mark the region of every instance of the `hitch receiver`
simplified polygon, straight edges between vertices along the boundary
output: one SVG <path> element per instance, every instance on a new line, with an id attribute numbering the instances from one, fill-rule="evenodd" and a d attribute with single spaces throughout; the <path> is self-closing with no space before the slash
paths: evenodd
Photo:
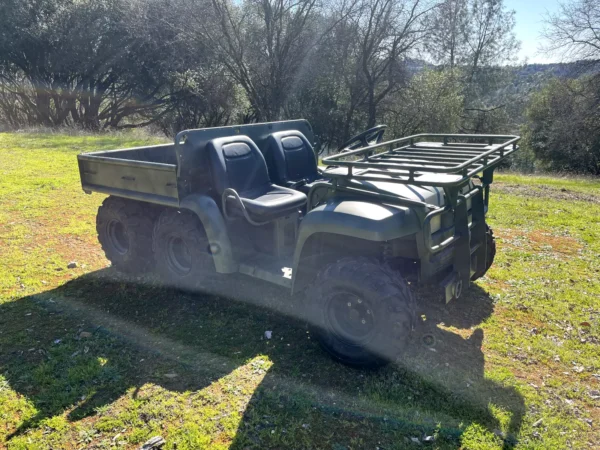
<path id="1" fill-rule="evenodd" d="M 445 294 L 445 300 L 447 304 L 452 300 L 458 299 L 462 293 L 463 287 L 463 283 L 460 277 L 456 272 L 452 272 L 443 279 L 440 283 L 444 290 Z"/>

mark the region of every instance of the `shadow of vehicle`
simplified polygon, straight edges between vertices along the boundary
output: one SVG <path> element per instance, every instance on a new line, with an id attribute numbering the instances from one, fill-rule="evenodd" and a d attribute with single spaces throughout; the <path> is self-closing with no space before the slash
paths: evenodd
<path id="1" fill-rule="evenodd" d="M 413 445 L 409 437 L 435 436 L 439 447 L 456 448 L 466 427 L 473 423 L 493 432 L 501 427 L 489 404 L 497 405 L 511 415 L 510 423 L 504 433 L 504 446 L 511 446 L 518 435 L 524 411 L 523 399 L 517 392 L 484 377 L 483 330 L 465 331 L 488 317 L 493 311 L 492 299 L 476 285 L 459 302 L 447 306 L 431 300 L 420 303 L 420 313 L 424 318 L 415 331 L 414 344 L 400 362 L 376 371 L 350 368 L 334 362 L 318 346 L 300 315 L 298 304 L 276 287 L 240 276 L 218 279 L 207 288 L 212 294 L 189 294 L 156 285 L 152 280 L 126 278 L 108 269 L 86 275 L 53 290 L 0 305 L 0 370 L 12 388 L 33 403 L 37 413 L 11 432 L 8 439 L 27 433 L 44 419 L 68 412 L 68 420 L 75 421 L 94 415 L 132 390 L 134 398 L 141 387 L 152 383 L 174 392 L 198 392 L 265 354 L 270 362 L 257 389 L 248 395 L 232 446 L 238 448 L 380 447 Z M 471 335 L 465 338 L 439 324 L 443 323 Z M 272 331 L 272 339 L 265 339 L 266 330 Z"/>

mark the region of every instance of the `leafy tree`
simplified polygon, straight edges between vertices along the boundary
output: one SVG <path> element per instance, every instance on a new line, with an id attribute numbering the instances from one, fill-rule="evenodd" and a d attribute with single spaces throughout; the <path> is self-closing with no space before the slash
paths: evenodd
<path id="1" fill-rule="evenodd" d="M 522 110 L 525 104 L 523 96 L 519 92 L 508 89 L 514 82 L 516 77 L 516 72 L 511 67 L 481 67 L 474 74 L 469 81 L 465 81 L 463 88 L 465 99 L 462 117 L 461 131 L 468 133 L 505 133 L 515 131 L 519 126 L 515 119 L 519 118 L 518 109 Z"/>
<path id="2" fill-rule="evenodd" d="M 582 60 L 575 67 L 585 74 L 576 79 L 553 79 L 543 89 L 532 96 L 531 102 L 526 112 L 527 121 L 524 127 L 524 143 L 542 163 L 545 169 L 600 174 L 600 75 L 594 70 L 591 75 L 585 73 L 586 69 L 595 64 L 600 56 L 600 5 L 597 1 L 585 0 L 577 0 L 573 2 L 561 4 L 557 13 L 546 16 L 546 27 L 544 33 L 549 43 L 544 50 L 551 54 L 559 54 L 569 61 Z"/>
<path id="3" fill-rule="evenodd" d="M 165 69 L 168 65 L 175 36 L 172 29 L 164 25 L 164 3 L 158 1 L 140 2 L 133 0 L 31 0 L 27 2 L 7 0 L 0 5 L 0 71 L 2 78 L 2 92 L 15 98 L 21 109 L 20 116 L 29 123 L 50 126 L 73 124 L 92 129 L 126 127 L 132 124 L 123 124 L 123 119 L 139 116 L 144 124 L 159 119 L 170 99 L 170 93 L 163 90 L 166 84 Z"/>
<path id="4" fill-rule="evenodd" d="M 506 96 L 504 90 L 513 81 L 510 71 L 497 67 L 501 63 L 512 60 L 519 44 L 516 40 L 514 33 L 515 18 L 514 12 L 506 9 L 502 0 L 445 0 L 433 13 L 433 25 L 425 46 L 431 58 L 437 63 L 446 67 L 460 67 L 463 86 L 464 107 L 461 131 L 472 133 L 507 131 L 512 126 L 510 106 L 515 104 L 515 96 Z"/>
<path id="5" fill-rule="evenodd" d="M 412 78 L 407 88 L 390 97 L 386 102 L 384 120 L 389 125 L 391 134 L 395 137 L 405 136 L 423 132 L 448 133 L 456 133 L 459 129 L 463 104 L 462 87 L 456 70 L 425 70 Z"/>
<path id="6" fill-rule="evenodd" d="M 514 55 L 519 45 L 514 35 L 515 15 L 514 11 L 507 10 L 502 0 L 445 0 L 433 10 L 432 22 L 425 47 L 434 62 L 453 68 L 457 65 L 468 68 L 465 72 L 468 80 L 474 77 L 479 69 L 514 59 Z"/>
<path id="7" fill-rule="evenodd" d="M 465 34 L 465 39 L 467 44 L 468 62 L 471 78 L 480 67 L 496 64 L 513 59 L 519 44 L 514 35 L 515 17 L 515 12 L 511 10 L 506 10 L 503 0 L 472 0 L 470 6 L 469 19 Z"/>
<path id="8" fill-rule="evenodd" d="M 439 5 L 434 10 L 431 18 L 432 22 L 431 30 L 425 44 L 425 49 L 430 53 L 432 60 L 439 64 L 453 68 L 458 64 L 464 64 L 468 53 L 467 42 L 466 36 L 468 35 L 470 15 L 469 4 L 469 0 L 446 0 Z"/>
<path id="9" fill-rule="evenodd" d="M 353 61 L 350 56 L 355 40 L 355 31 L 347 21 L 339 24 L 333 32 L 325 36 L 322 41 L 311 55 L 310 62 L 306 67 L 302 77 L 300 77 L 289 99 L 287 109 L 287 117 L 294 118 L 303 117 L 309 120 L 321 148 L 335 148 L 343 138 L 347 115 L 347 111 L 351 108 L 349 90 L 350 67 Z"/>
<path id="10" fill-rule="evenodd" d="M 171 74 L 172 83 L 170 88 L 174 95 L 170 106 L 158 123 L 163 132 L 168 135 L 174 135 L 178 132 L 185 129 L 212 127 L 227 125 L 231 122 L 240 122 L 247 107 L 247 103 L 243 91 L 232 79 L 228 77 L 224 68 L 213 61 L 209 61 L 195 69 L 190 69 L 180 72 L 175 72 Z"/>
<path id="11" fill-rule="evenodd" d="M 540 160 L 544 168 L 552 170 L 595 174 L 600 176 L 600 104 L 597 94 L 600 90 L 600 77 L 596 76 L 588 79 L 554 79 L 545 88 L 534 94 L 526 113 L 527 122 L 524 128 L 524 137 L 523 144 L 532 151 L 536 158 Z"/>

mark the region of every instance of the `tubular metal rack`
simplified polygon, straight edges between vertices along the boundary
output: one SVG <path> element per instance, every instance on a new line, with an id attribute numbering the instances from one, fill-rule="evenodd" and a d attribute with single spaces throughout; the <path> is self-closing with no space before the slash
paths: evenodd
<path id="1" fill-rule="evenodd" d="M 470 178 L 489 169 L 493 169 L 504 159 L 518 149 L 519 136 L 509 135 L 424 134 L 419 134 L 368 146 L 355 150 L 328 157 L 323 159 L 323 164 L 348 167 L 347 173 L 327 173 L 334 178 L 348 178 L 372 181 L 382 181 L 416 185 L 444 187 L 457 187 L 465 185 Z M 363 155 L 363 158 L 350 161 L 343 158 Z M 430 176 L 443 174 L 452 176 Z M 387 151 L 375 152 L 387 149 Z"/>
<path id="2" fill-rule="evenodd" d="M 489 201 L 489 186 L 492 182 L 494 169 L 507 157 L 518 150 L 519 136 L 505 135 L 420 134 L 367 146 L 323 159 L 323 164 L 338 167 L 324 172 L 327 177 L 332 178 L 332 190 L 377 197 L 386 202 L 413 206 L 421 221 L 421 241 L 417 243 L 427 256 L 421 258 L 421 273 L 429 276 L 437 270 L 434 256 L 453 245 L 453 271 L 443 283 L 446 288 L 446 300 L 458 295 L 456 290 L 469 284 L 472 273 L 472 257 L 476 255 L 476 270 L 481 270 L 487 258 L 485 215 Z M 443 188 L 447 201 L 445 205 L 434 205 L 393 195 L 373 183 L 362 183 L 361 181 L 374 181 Z M 431 225 L 433 219 L 448 213 L 453 215 L 452 225 L 435 242 L 432 234 Z M 312 203 L 312 189 L 309 195 L 309 210 Z M 477 178 L 481 181 L 477 184 L 471 182 L 472 178 Z"/>

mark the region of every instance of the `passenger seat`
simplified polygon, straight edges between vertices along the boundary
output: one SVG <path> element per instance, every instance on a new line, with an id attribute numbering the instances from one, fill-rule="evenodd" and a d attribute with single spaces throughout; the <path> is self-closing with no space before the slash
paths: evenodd
<path id="1" fill-rule="evenodd" d="M 319 173 L 317 169 L 317 159 L 313 148 L 302 132 L 295 130 L 288 130 L 274 133 L 270 135 L 267 141 L 267 154 L 273 169 L 271 176 L 274 182 L 278 184 L 299 190 L 306 193 L 310 190 L 311 184 L 317 181 L 326 181 Z"/>
<path id="2" fill-rule="evenodd" d="M 271 183 L 264 157 L 256 145 L 249 137 L 242 135 L 212 139 L 207 144 L 207 150 L 209 154 L 213 183 L 216 191 L 221 197 L 224 216 L 232 215 L 243 216 L 254 225 L 259 225 L 285 216 L 302 208 L 307 203 L 307 198 L 304 193 Z"/>

